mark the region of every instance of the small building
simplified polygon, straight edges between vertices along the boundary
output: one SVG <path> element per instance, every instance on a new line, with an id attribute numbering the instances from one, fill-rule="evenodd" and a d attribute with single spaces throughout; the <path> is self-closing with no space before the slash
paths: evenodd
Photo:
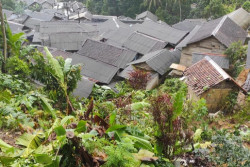
<path id="1" fill-rule="evenodd" d="M 145 20 L 147 18 L 155 22 L 157 22 L 158 18 L 158 17 L 149 11 L 146 11 L 136 16 L 136 20 Z"/>
<path id="2" fill-rule="evenodd" d="M 184 75 L 186 79 L 186 82 L 188 86 L 188 94 L 189 98 L 195 101 L 200 100 L 198 99 L 204 98 L 206 101 L 208 110 L 211 112 L 215 112 L 221 109 L 223 103 L 225 99 L 231 91 L 237 91 L 241 90 L 245 93 L 247 92 L 231 77 L 217 64 L 209 57 L 208 56 L 196 63 L 191 66 L 184 71 Z"/>
<path id="3" fill-rule="evenodd" d="M 129 74 L 128 73 L 134 68 L 142 70 L 147 72 L 150 73 L 150 80 L 148 81 L 146 89 L 150 90 L 154 88 L 159 85 L 161 79 L 170 69 L 171 64 L 174 63 L 179 63 L 180 57 L 180 51 L 176 50 L 170 51 L 166 49 L 161 49 L 144 55 L 143 57 L 128 64 L 129 66 L 121 72 L 119 76 L 128 79 Z"/>
<path id="4" fill-rule="evenodd" d="M 181 57 L 180 64 L 184 65 L 188 67 L 192 65 L 192 54 L 195 53 L 208 53 L 223 54 L 228 47 L 234 42 L 241 41 L 244 43 L 247 36 L 247 32 L 239 26 L 227 16 L 225 16 L 218 19 L 207 22 L 200 26 L 196 26 L 184 40 L 178 45 L 177 44 L 177 48 L 182 48 L 182 53 Z"/>

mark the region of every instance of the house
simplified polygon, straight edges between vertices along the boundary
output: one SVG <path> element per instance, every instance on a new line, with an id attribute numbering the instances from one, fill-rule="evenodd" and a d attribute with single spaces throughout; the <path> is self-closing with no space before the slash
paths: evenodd
<path id="1" fill-rule="evenodd" d="M 172 46 L 176 46 L 188 33 L 187 31 L 182 31 L 174 28 L 166 24 L 161 24 L 150 20 L 146 20 L 141 24 L 137 24 L 131 27 L 134 29 L 134 30 L 140 33 L 145 34 L 147 35 L 163 41 L 167 43 Z"/>
<path id="2" fill-rule="evenodd" d="M 223 54 L 227 48 L 231 45 L 231 43 L 238 41 L 242 41 L 243 44 L 246 38 L 247 34 L 247 33 L 233 21 L 229 18 L 229 17 L 225 16 L 218 19 L 207 22 L 200 26 L 196 26 L 184 40 L 178 45 L 177 44 L 177 48 L 182 48 L 182 53 L 180 63 L 181 64 L 188 67 L 192 65 L 192 54 L 195 53 L 210 53 Z"/>
<path id="3" fill-rule="evenodd" d="M 109 84 L 116 75 L 119 70 L 125 68 L 126 64 L 130 62 L 135 58 L 136 54 L 137 53 L 123 48 L 119 48 L 105 43 L 87 39 L 84 43 L 81 49 L 75 54 L 71 56 L 72 58 L 72 63 L 75 64 L 82 63 L 83 65 L 81 73 L 82 75 L 95 80 L 99 83 L 105 84 Z"/>
<path id="4" fill-rule="evenodd" d="M 182 21 L 173 25 L 172 26 L 172 27 L 180 30 L 185 31 L 191 32 L 195 27 L 195 26 L 204 24 L 206 21 L 205 19 L 186 19 Z"/>
<path id="5" fill-rule="evenodd" d="M 227 16 L 242 28 L 245 30 L 247 30 L 249 28 L 250 24 L 250 14 L 245 10 L 242 8 L 240 8 L 238 9 L 227 15 Z"/>
<path id="6" fill-rule="evenodd" d="M 215 112 L 221 109 L 222 104 L 225 99 L 231 91 L 237 91 L 241 90 L 245 93 L 247 92 L 231 77 L 217 64 L 209 57 L 208 56 L 203 59 L 189 67 L 184 71 L 184 75 L 186 79 L 186 82 L 188 86 L 188 92 L 189 98 L 195 101 L 200 100 L 198 99 L 204 98 L 206 101 L 207 107 L 210 112 Z"/>
<path id="7" fill-rule="evenodd" d="M 136 20 L 145 20 L 147 18 L 155 22 L 157 22 L 158 18 L 158 17 L 149 11 L 146 11 L 136 16 Z"/>
<path id="8" fill-rule="evenodd" d="M 147 84 L 146 89 L 150 90 L 156 87 L 160 83 L 160 79 L 168 72 L 172 63 L 179 63 L 180 57 L 180 50 L 170 51 L 166 49 L 161 49 L 144 55 L 143 57 L 128 64 L 128 67 L 121 72 L 118 76 L 128 79 L 129 75 L 129 73 L 134 70 L 132 69 L 134 68 L 149 72 L 150 74 L 150 79 Z"/>
<path id="9" fill-rule="evenodd" d="M 77 21 L 81 22 L 85 20 L 87 20 L 91 21 L 93 16 L 92 15 L 89 11 L 86 11 L 82 13 L 77 13 L 70 16 L 69 15 L 69 20 L 79 20 Z"/>

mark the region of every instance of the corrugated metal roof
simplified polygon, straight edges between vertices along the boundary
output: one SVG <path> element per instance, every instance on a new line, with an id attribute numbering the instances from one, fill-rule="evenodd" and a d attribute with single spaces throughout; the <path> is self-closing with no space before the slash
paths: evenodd
<path id="1" fill-rule="evenodd" d="M 131 65 L 128 66 L 122 71 L 118 74 L 118 76 L 124 78 L 125 79 L 129 79 L 130 75 L 129 77 L 129 73 L 133 72 L 134 70 L 133 66 Z"/>
<path id="2" fill-rule="evenodd" d="M 124 68 L 126 64 L 130 62 L 135 58 L 136 54 L 136 52 L 135 52 L 121 48 L 116 47 L 105 43 L 92 40 L 88 39 L 89 40 L 86 40 L 82 47 L 78 52 L 78 54 L 103 62 L 120 68 Z"/>
<path id="3" fill-rule="evenodd" d="M 246 64 L 246 69 L 250 69 L 250 42 L 249 40 L 248 45 L 247 57 Z"/>
<path id="4" fill-rule="evenodd" d="M 155 71 L 162 75 L 164 75 L 167 71 L 173 62 L 174 63 L 179 63 L 180 59 L 180 52 L 176 50 L 177 51 L 171 51 L 170 51 L 166 49 L 161 49 L 163 50 L 158 50 L 147 54 L 142 57 L 142 58 L 137 60 L 130 63 L 128 64 L 131 65 L 139 64 L 143 63 L 147 63 L 149 67 L 153 69 Z M 177 52 L 179 53 L 177 54 L 176 52 Z"/>
<path id="5" fill-rule="evenodd" d="M 139 20 L 147 18 L 151 19 L 151 20 L 156 22 L 158 19 L 158 17 L 149 11 L 146 11 L 136 16 L 136 19 Z"/>
<path id="6" fill-rule="evenodd" d="M 197 25 L 201 25 L 205 23 L 207 21 L 204 19 L 185 19 L 185 20 L 176 24 L 172 25 L 172 27 L 180 30 L 185 31 L 191 32 Z"/>
<path id="7" fill-rule="evenodd" d="M 229 60 L 226 55 L 215 54 L 211 53 L 192 53 L 192 64 L 194 64 L 201 60 L 207 56 L 209 57 L 221 67 L 221 68 L 225 69 L 229 69 Z"/>
<path id="8" fill-rule="evenodd" d="M 233 12 L 229 14 L 228 15 L 229 19 L 230 18 L 237 24 L 241 27 L 246 30 L 249 28 L 250 24 L 250 15 L 247 11 L 242 8 L 240 8 L 238 9 Z"/>
<path id="9" fill-rule="evenodd" d="M 125 43 L 124 41 L 123 47 L 127 48 L 141 54 L 145 54 L 156 50 L 162 49 L 168 44 L 163 41 L 157 39 L 140 33 L 134 32 L 126 41 Z"/>
<path id="10" fill-rule="evenodd" d="M 117 30 L 122 27 L 125 28 L 129 28 L 129 25 L 126 24 L 122 22 L 115 17 L 111 17 L 111 18 L 104 22 L 97 24 L 97 28 L 100 33 L 100 35 L 101 35 L 109 31 L 112 31 Z"/>
<path id="11" fill-rule="evenodd" d="M 186 36 L 188 32 L 179 30 L 167 25 L 160 24 L 150 20 L 146 20 L 141 24 L 137 24 L 132 27 L 137 31 L 148 35 L 164 41 L 173 44 L 177 44 Z"/>
<path id="12" fill-rule="evenodd" d="M 229 47 L 231 43 L 241 40 L 244 44 L 247 34 L 247 32 L 245 31 L 227 16 L 225 16 L 220 18 L 219 19 L 213 20 L 202 25 L 200 29 L 197 32 L 191 39 L 188 43 L 189 44 L 197 42 L 207 38 L 211 36 L 213 36 L 223 44 L 228 47 Z"/>
<path id="13" fill-rule="evenodd" d="M 199 95 L 225 80 L 229 80 L 230 81 L 237 86 L 237 87 L 245 92 L 245 90 L 241 87 L 218 65 L 209 57 L 208 56 L 196 63 L 191 66 L 184 71 L 184 76 L 185 76 L 187 80 L 186 81 L 187 83 L 196 94 Z"/>
<path id="14" fill-rule="evenodd" d="M 14 15 L 14 12 L 9 10 L 3 9 L 2 10 L 3 14 L 6 15 L 7 20 L 13 13 Z"/>
<path id="15" fill-rule="evenodd" d="M 8 21 L 8 25 L 9 25 L 11 30 L 13 34 L 23 32 L 23 29 L 24 25 L 14 22 L 10 21 Z"/>

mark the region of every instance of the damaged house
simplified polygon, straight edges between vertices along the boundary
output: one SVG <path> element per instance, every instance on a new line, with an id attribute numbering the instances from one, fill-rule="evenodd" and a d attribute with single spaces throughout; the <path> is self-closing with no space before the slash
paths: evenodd
<path id="1" fill-rule="evenodd" d="M 208 56 L 203 59 L 188 68 L 184 71 L 184 75 L 188 86 L 188 92 L 189 98 L 194 100 L 196 101 L 202 98 L 206 100 L 207 107 L 210 113 L 211 112 L 215 112 L 221 109 L 222 103 L 223 103 L 225 99 L 231 91 L 237 91 L 241 90 L 245 93 L 247 92 L 231 77 L 217 64 L 209 57 Z"/>

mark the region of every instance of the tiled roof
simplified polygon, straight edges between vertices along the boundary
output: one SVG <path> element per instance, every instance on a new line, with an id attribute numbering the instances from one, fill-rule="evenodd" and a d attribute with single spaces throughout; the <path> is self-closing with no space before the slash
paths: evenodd
<path id="1" fill-rule="evenodd" d="M 230 81 L 242 90 L 243 90 L 227 73 L 209 57 L 205 57 L 205 58 L 188 68 L 184 71 L 184 76 L 186 77 L 187 81 L 186 80 L 187 83 L 196 94 L 199 95 L 203 93 L 214 86 L 222 82 L 223 81 L 228 80 Z"/>
<path id="2" fill-rule="evenodd" d="M 207 21 L 203 19 L 187 19 L 183 21 L 175 24 L 173 25 L 172 26 L 172 27 L 180 30 L 185 31 L 191 32 L 197 25 L 201 25 Z"/>
<path id="3" fill-rule="evenodd" d="M 167 45 L 167 43 L 163 41 L 157 39 L 140 33 L 134 32 L 126 41 L 122 46 L 129 49 L 141 54 L 147 54 L 147 53 L 162 49 Z"/>
<path id="4" fill-rule="evenodd" d="M 104 63 L 112 65 L 119 68 L 124 68 L 126 64 L 130 62 L 135 58 L 136 54 L 137 53 L 126 49 L 116 47 L 105 43 L 92 40 L 88 39 L 89 40 L 86 40 L 82 47 L 78 52 L 79 55 L 91 58 L 92 59 L 103 62 Z"/>
<path id="5" fill-rule="evenodd" d="M 146 11 L 136 16 L 136 19 L 139 20 L 147 18 L 151 19 L 151 20 L 156 22 L 158 19 L 158 17 L 149 11 Z"/>
<path id="6" fill-rule="evenodd" d="M 152 52 L 151 52 L 145 55 L 141 58 L 130 63 L 128 64 L 130 65 L 134 65 L 138 64 L 145 63 L 151 68 L 155 71 L 162 75 L 164 75 L 170 67 L 172 63 L 179 63 L 181 54 L 179 50 L 171 51 L 170 51 L 166 49 L 161 49 L 163 50 L 159 50 Z"/>
<path id="7" fill-rule="evenodd" d="M 238 41 L 242 41 L 244 43 L 245 40 L 247 35 L 247 32 L 245 31 L 227 16 L 225 16 L 218 19 L 214 20 L 213 20 L 202 25 L 199 29 L 192 37 L 189 41 L 188 44 L 194 43 L 202 40 L 207 38 L 211 36 L 213 36 L 219 41 L 226 46 L 229 47 L 231 43 Z"/>
<path id="8" fill-rule="evenodd" d="M 172 27 L 168 25 L 164 25 L 150 20 L 146 20 L 141 24 L 137 24 L 133 26 L 134 30 L 147 35 L 164 41 L 175 45 L 179 43 L 187 34 L 189 32 L 179 30 Z"/>

